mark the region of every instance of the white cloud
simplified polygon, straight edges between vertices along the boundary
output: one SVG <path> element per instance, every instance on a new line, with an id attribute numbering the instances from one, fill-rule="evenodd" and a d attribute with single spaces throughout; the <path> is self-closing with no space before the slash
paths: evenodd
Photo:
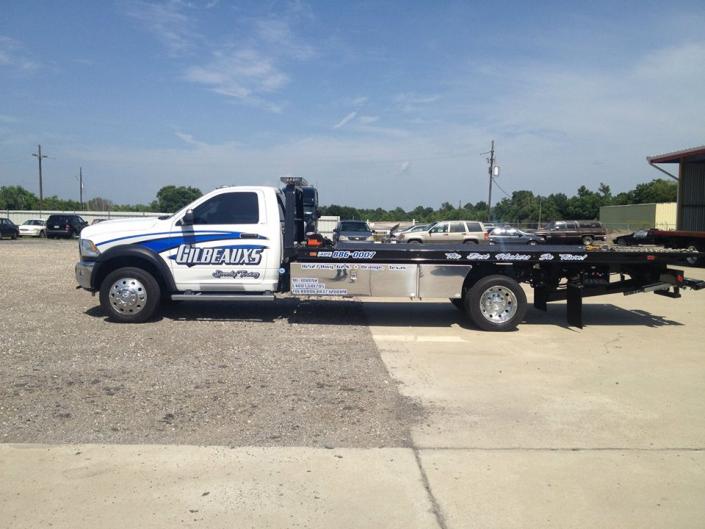
<path id="1" fill-rule="evenodd" d="M 413 112 L 424 106 L 438 101 L 440 98 L 440 94 L 432 94 L 422 95 L 411 92 L 397 94 L 394 98 L 394 100 L 398 107 L 404 112 Z"/>
<path id="2" fill-rule="evenodd" d="M 190 6 L 181 0 L 169 0 L 162 2 L 146 2 L 137 0 L 128 4 L 127 14 L 149 31 L 163 44 L 171 55 L 182 55 L 194 50 L 198 41 L 203 38 L 194 29 L 192 20 L 184 11 Z"/>
<path id="3" fill-rule="evenodd" d="M 351 112 L 345 116 L 338 122 L 333 126 L 333 129 L 338 129 L 343 127 L 355 119 L 357 115 L 357 111 L 352 111 L 354 112 Z"/>
<path id="4" fill-rule="evenodd" d="M 314 47 L 302 41 L 295 36 L 288 21 L 281 19 L 262 19 L 255 22 L 255 31 L 257 36 L 262 42 L 274 47 L 273 52 L 279 55 L 288 56 L 300 60 L 308 60 L 315 56 L 316 52 Z"/>
<path id="5" fill-rule="evenodd" d="M 8 67 L 27 72 L 38 69 L 40 65 L 29 53 L 25 48 L 24 45 L 15 39 L 6 36 L 0 35 L 0 67 Z"/>
<path id="6" fill-rule="evenodd" d="M 364 115 L 360 115 L 362 116 L 359 116 L 359 122 L 365 125 L 371 124 L 376 122 L 379 120 L 379 116 Z"/>
<path id="7" fill-rule="evenodd" d="M 206 86 L 216 93 L 237 99 L 241 101 L 263 107 L 273 111 L 279 111 L 280 107 L 263 99 L 261 94 L 275 92 L 290 82 L 288 76 L 278 69 L 271 58 L 262 55 L 255 49 L 237 49 L 231 51 L 223 52 L 219 51 L 214 53 L 212 61 L 202 66 L 190 66 L 185 73 L 185 79 Z"/>

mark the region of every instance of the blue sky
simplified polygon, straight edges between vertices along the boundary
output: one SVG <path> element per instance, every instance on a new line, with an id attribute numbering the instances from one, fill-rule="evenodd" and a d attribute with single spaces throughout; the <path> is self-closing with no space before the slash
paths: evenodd
<path id="1" fill-rule="evenodd" d="M 660 175 L 646 164 L 645 156 L 705 143 L 705 33 L 705 6 L 700 2 L 412 2 L 341 2 L 188 0 L 92 2 L 2 1 L 0 20 L 0 185 L 19 184 L 37 192 L 36 160 L 30 156 L 39 142 L 50 158 L 45 161 L 45 193 L 77 198 L 76 173 L 83 166 L 87 197 L 102 196 L 120 203 L 148 202 L 163 184 L 194 185 L 206 191 L 223 184 L 277 184 L 280 175 L 301 175 L 318 184 L 321 202 L 370 207 L 406 207 L 485 200 L 487 184 L 484 151 L 496 140 L 502 189 L 573 193 L 582 183 L 595 189 L 602 180 L 618 192 Z"/>

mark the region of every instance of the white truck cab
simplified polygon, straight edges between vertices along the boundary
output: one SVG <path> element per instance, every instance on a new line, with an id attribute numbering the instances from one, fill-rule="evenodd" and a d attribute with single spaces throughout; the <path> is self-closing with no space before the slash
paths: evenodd
<path id="1" fill-rule="evenodd" d="M 135 319 L 148 306 L 149 288 L 137 277 L 116 277 L 105 295 L 100 287 L 106 276 L 125 265 L 150 271 L 155 280 L 167 283 L 170 291 L 187 292 L 214 292 L 273 293 L 279 281 L 283 247 L 282 235 L 283 199 L 278 188 L 259 186 L 221 187 L 203 196 L 168 218 L 151 218 L 108 221 L 83 229 L 79 243 L 81 260 L 75 268 L 80 287 L 101 291 L 101 298 L 105 296 L 118 317 L 122 314 L 127 319 Z"/>

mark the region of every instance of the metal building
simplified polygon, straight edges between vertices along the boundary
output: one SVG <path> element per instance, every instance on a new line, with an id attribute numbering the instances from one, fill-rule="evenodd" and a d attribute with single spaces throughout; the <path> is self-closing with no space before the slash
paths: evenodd
<path id="1" fill-rule="evenodd" d="M 691 231 L 705 231 L 705 145 L 695 148 L 654 156 L 647 157 L 647 161 L 657 169 L 676 179 L 678 184 L 677 229 Z M 678 176 L 677 176 L 655 164 L 678 164 Z"/>

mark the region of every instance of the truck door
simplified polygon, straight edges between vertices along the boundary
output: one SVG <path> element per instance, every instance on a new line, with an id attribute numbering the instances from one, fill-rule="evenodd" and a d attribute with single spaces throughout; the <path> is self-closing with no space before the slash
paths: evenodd
<path id="1" fill-rule="evenodd" d="M 272 240 L 261 191 L 228 191 L 211 197 L 193 208 L 193 225 L 183 225 L 183 219 L 176 219 L 174 229 L 181 237 L 180 244 L 171 251 L 168 257 L 178 290 L 228 291 L 260 291 L 267 275 L 267 268 L 273 252 L 272 244 L 280 244 L 279 240 Z M 280 228 L 278 220 L 274 227 Z"/>

